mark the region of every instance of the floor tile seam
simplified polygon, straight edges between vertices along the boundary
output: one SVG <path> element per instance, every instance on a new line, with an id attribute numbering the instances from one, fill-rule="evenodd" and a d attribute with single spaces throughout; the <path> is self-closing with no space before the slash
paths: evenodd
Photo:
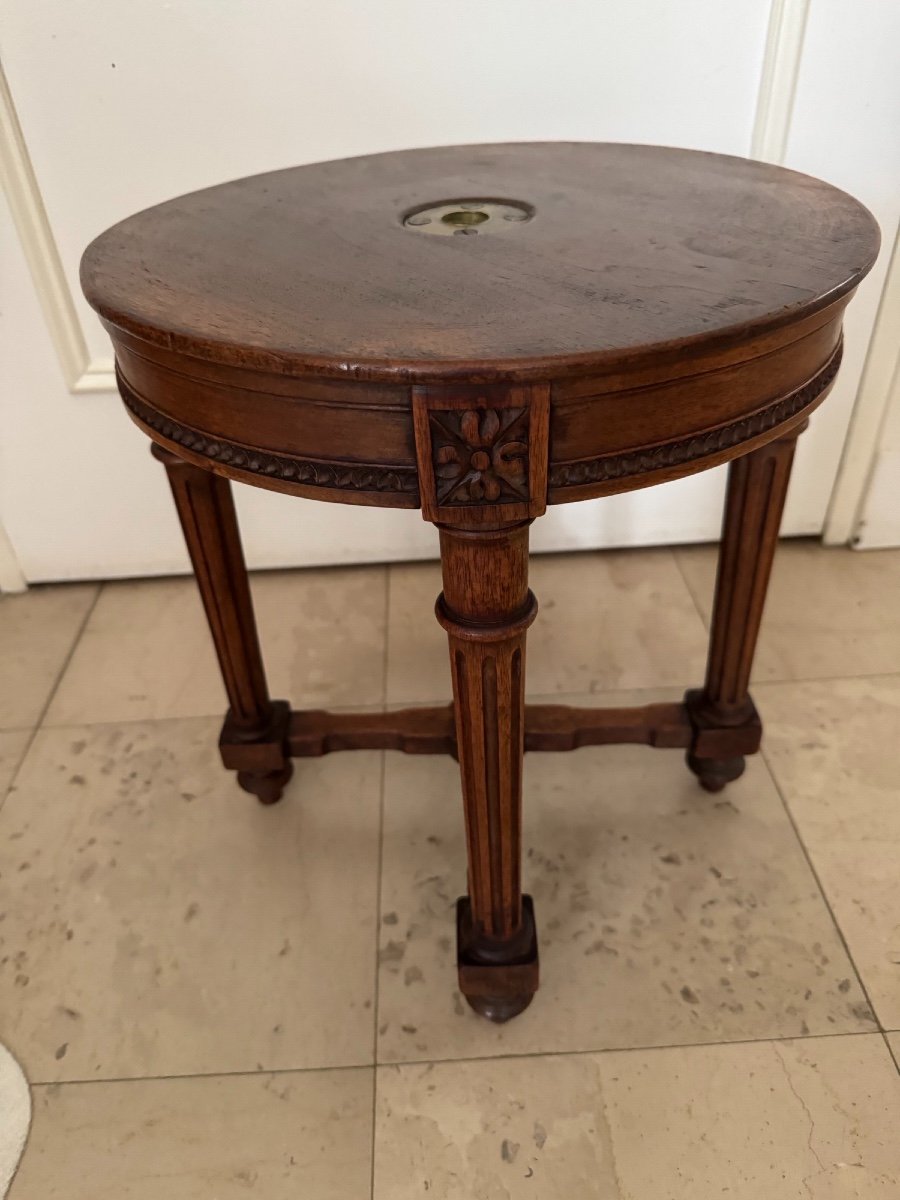
<path id="1" fill-rule="evenodd" d="M 218 719 L 222 719 L 227 707 L 227 700 L 223 699 L 222 707 L 215 711 L 167 716 L 149 716 L 110 720 L 106 719 L 44 723 L 40 728 L 47 731 L 57 731 L 167 723 Z M 377 701 L 370 704 L 360 705 L 337 705 L 305 706 L 292 710 L 300 712 L 325 711 L 342 714 L 353 713 L 370 713 L 383 712 L 385 708 L 383 702 Z"/>
<path id="2" fill-rule="evenodd" d="M 369 1062 L 321 1064 L 306 1066 L 265 1068 L 261 1069 L 180 1072 L 140 1075 L 100 1076 L 65 1079 L 28 1079 L 31 1089 L 41 1089 L 128 1084 L 183 1082 L 202 1080 L 267 1078 L 273 1076 L 314 1075 L 328 1073 L 374 1072 L 377 1064 Z"/>
<path id="3" fill-rule="evenodd" d="M 374 1200 L 375 1192 L 375 1139 L 376 1135 L 378 1091 L 377 1086 L 377 1061 L 380 991 L 380 973 L 379 964 L 382 897 L 385 798 L 386 780 L 386 753 L 382 751 L 380 757 L 379 823 L 376 880 L 373 968 L 373 1008 L 372 1053 L 373 1070 L 371 1106 L 370 1145 L 370 1177 L 369 1184 L 370 1200 Z"/>
<path id="4" fill-rule="evenodd" d="M 701 1050 L 715 1047 L 783 1043 L 816 1042 L 844 1038 L 863 1038 L 876 1037 L 884 1041 L 885 1031 L 873 1029 L 822 1032 L 806 1034 L 723 1039 L 712 1041 L 660 1043 L 649 1043 L 630 1046 L 609 1046 L 517 1052 L 494 1054 L 388 1060 L 358 1063 L 322 1064 L 307 1066 L 241 1070 L 151 1074 L 62 1079 L 29 1079 L 30 1086 L 35 1089 L 227 1079 L 264 1078 L 272 1076 L 309 1075 L 338 1072 L 344 1073 L 376 1071 L 398 1067 L 502 1062 L 546 1058 L 570 1058 L 644 1053 L 673 1050 Z"/>
<path id="5" fill-rule="evenodd" d="M 876 1028 L 872 1032 L 886 1033 L 862 974 L 839 922 L 809 848 L 806 844 L 775 770 L 763 747 L 761 754 L 802 853 L 815 882 L 843 949 L 850 964 L 868 1007 L 874 1019 Z"/>
<path id="6" fill-rule="evenodd" d="M 887 1051 L 897 1070 L 900 1075 L 900 1047 L 896 1052 L 887 1033 L 894 1031 L 883 1031 L 882 1035 Z"/>
<path id="7" fill-rule="evenodd" d="M 672 547 L 670 551 L 678 573 L 691 600 L 707 636 L 710 631 L 711 622 L 700 603 L 699 598 L 682 564 L 680 555 L 677 547 Z"/>
<path id="8" fill-rule="evenodd" d="M 807 1042 L 850 1037 L 881 1037 L 881 1031 L 873 1028 L 805 1034 L 735 1038 L 693 1042 L 651 1043 L 628 1046 L 604 1046 L 573 1049 L 512 1052 L 505 1054 L 493 1054 L 452 1057 L 433 1057 L 393 1059 L 378 1059 L 375 1064 L 376 1070 L 399 1067 L 437 1065 L 451 1065 L 455 1063 L 485 1063 L 546 1058 L 568 1058 L 622 1054 L 646 1053 L 658 1051 L 704 1049 L 713 1047 Z"/>
<path id="9" fill-rule="evenodd" d="M 391 626 L 390 622 L 392 595 L 390 566 L 385 571 L 383 610 L 382 670 L 381 687 L 381 703 L 383 707 L 387 704 L 390 651 L 390 632 Z"/>
<path id="10" fill-rule="evenodd" d="M 39 732 L 45 728 L 44 721 L 87 626 L 106 584 L 102 583 L 97 586 L 92 600 L 82 617 L 68 650 L 62 661 L 35 722 L 30 728 L 30 734 L 5 791 L 0 796 L 0 815 L 11 790 L 15 785 Z"/>

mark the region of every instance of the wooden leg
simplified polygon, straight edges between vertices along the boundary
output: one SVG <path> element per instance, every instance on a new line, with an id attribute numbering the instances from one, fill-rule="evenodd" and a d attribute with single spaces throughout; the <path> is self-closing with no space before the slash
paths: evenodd
<path id="1" fill-rule="evenodd" d="M 745 754 L 757 751 L 761 737 L 761 723 L 748 690 L 750 674 L 798 435 L 804 426 L 731 463 L 719 560 L 706 680 L 703 688 L 686 693 L 686 702 L 695 735 L 686 760 L 706 790 L 716 793 L 744 772 Z"/>
<path id="2" fill-rule="evenodd" d="M 192 465 L 154 443 L 152 453 L 165 466 L 211 632 L 230 706 L 219 743 L 225 767 L 237 770 L 239 785 L 268 805 L 278 800 L 293 770 L 287 751 L 289 708 L 285 702 L 273 702 L 269 696 L 253 612 L 250 590 L 229 481 Z"/>
<path id="3" fill-rule="evenodd" d="M 524 679 L 526 630 L 535 617 L 537 605 L 527 586 L 528 522 L 494 531 L 468 531 L 441 527 L 443 591 L 437 602 L 437 618 L 448 632 L 468 851 L 469 895 L 457 902 L 458 965 L 461 992 L 476 1011 L 498 1023 L 510 1019 L 529 1005 L 539 982 L 535 922 L 530 898 L 521 896 L 521 806 L 524 741 Z"/>

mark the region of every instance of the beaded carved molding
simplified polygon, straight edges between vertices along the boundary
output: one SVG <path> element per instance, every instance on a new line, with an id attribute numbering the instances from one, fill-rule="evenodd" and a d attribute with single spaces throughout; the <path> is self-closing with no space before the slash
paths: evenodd
<path id="1" fill-rule="evenodd" d="M 145 403 L 117 372 L 118 387 L 126 407 L 147 427 L 161 436 L 192 453 L 245 472 L 307 486 L 356 492 L 397 493 L 415 498 L 419 492 L 416 469 L 302 459 L 254 449 L 201 433 L 162 414 Z"/>
<path id="2" fill-rule="evenodd" d="M 734 422 L 700 434 L 631 453 L 610 455 L 553 465 L 549 474 L 549 486 L 554 489 L 577 487 L 645 474 L 682 465 L 737 446 L 775 428 L 799 414 L 823 394 L 835 379 L 841 362 L 843 343 L 839 342 L 830 358 L 817 374 L 805 384 L 776 402 Z"/>
<path id="3" fill-rule="evenodd" d="M 556 492 L 657 472 L 732 449 L 796 417 L 823 395 L 837 375 L 843 351 L 840 342 L 825 365 L 804 385 L 763 409 L 707 432 L 644 449 L 555 464 L 546 476 L 549 409 L 549 388 L 514 388 L 506 400 L 474 392 L 449 403 L 435 397 L 431 389 L 414 389 L 413 408 L 418 413 L 416 439 L 419 468 L 314 460 L 262 451 L 199 432 L 154 409 L 139 397 L 117 371 L 117 383 L 126 408 L 148 429 L 193 454 L 239 471 L 313 488 L 404 497 L 403 507 L 415 507 L 421 488 L 423 513 L 428 520 L 447 519 L 468 509 L 477 523 L 476 510 L 505 509 L 508 516 L 536 516 L 545 508 L 547 485 Z"/>

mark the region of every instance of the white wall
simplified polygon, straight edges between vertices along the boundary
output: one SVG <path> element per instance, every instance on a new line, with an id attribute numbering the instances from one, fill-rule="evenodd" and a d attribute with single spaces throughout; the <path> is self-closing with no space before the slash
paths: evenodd
<path id="1" fill-rule="evenodd" d="M 787 162 L 845 185 L 873 207 L 884 223 L 896 228 L 900 173 L 888 112 L 899 96 L 891 43 L 900 6 L 886 1 L 812 0 L 803 43 L 805 0 L 637 0 L 615 5 L 582 0 L 551 6 L 542 0 L 459 0 L 449 9 L 419 1 L 270 0 L 263 5 L 245 0 L 6 0 L 0 47 L 27 154 L 13 198 L 22 246 L 3 214 L 3 285 L 0 360 L 6 378 L 0 402 L 0 517 L 28 579 L 123 575 L 184 570 L 186 561 L 161 475 L 110 391 L 93 390 L 109 384 L 109 343 L 77 292 L 77 261 L 85 242 L 122 215 L 179 193 L 242 174 L 331 157 L 424 144 L 545 138 L 649 141 L 743 154 L 786 145 Z M 413 557 L 434 553 L 435 537 L 418 515 L 297 501 L 251 489 L 237 489 L 250 559 L 259 565 Z M 537 549 L 713 538 L 718 530 L 723 474 L 714 472 L 651 491 L 556 509 L 535 528 Z M 840 388 L 804 440 L 785 524 L 793 534 L 821 531 L 879 294 L 877 278 L 855 311 Z M 834 88 L 850 54 L 864 54 L 852 87 Z M 36 293 L 26 259 L 29 254 L 43 281 Z M 763 120 L 756 121 L 763 87 Z"/>
<path id="2" fill-rule="evenodd" d="M 884 294 L 860 398 L 868 398 L 864 422 L 855 440 L 873 448 L 861 504 L 854 515 L 853 542 L 858 548 L 875 549 L 900 545 L 900 237 L 898 237 Z"/>

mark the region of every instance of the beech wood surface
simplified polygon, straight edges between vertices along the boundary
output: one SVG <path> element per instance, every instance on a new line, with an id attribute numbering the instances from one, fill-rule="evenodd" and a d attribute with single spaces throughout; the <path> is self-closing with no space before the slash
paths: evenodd
<path id="1" fill-rule="evenodd" d="M 87 297 L 110 324 L 155 344 L 213 362 L 296 375 L 410 383 L 576 375 L 617 366 L 721 339 L 749 338 L 818 311 L 852 290 L 873 259 L 877 241 L 872 217 L 857 201 L 819 180 L 753 160 L 662 147 L 587 143 L 522 143 L 413 150 L 326 162 L 246 178 L 183 196 L 129 218 L 102 235 L 86 252 L 81 276 Z M 404 214 L 427 202 L 502 197 L 533 205 L 534 218 L 514 226 L 482 226 L 474 237 L 436 238 L 403 225 Z"/>

